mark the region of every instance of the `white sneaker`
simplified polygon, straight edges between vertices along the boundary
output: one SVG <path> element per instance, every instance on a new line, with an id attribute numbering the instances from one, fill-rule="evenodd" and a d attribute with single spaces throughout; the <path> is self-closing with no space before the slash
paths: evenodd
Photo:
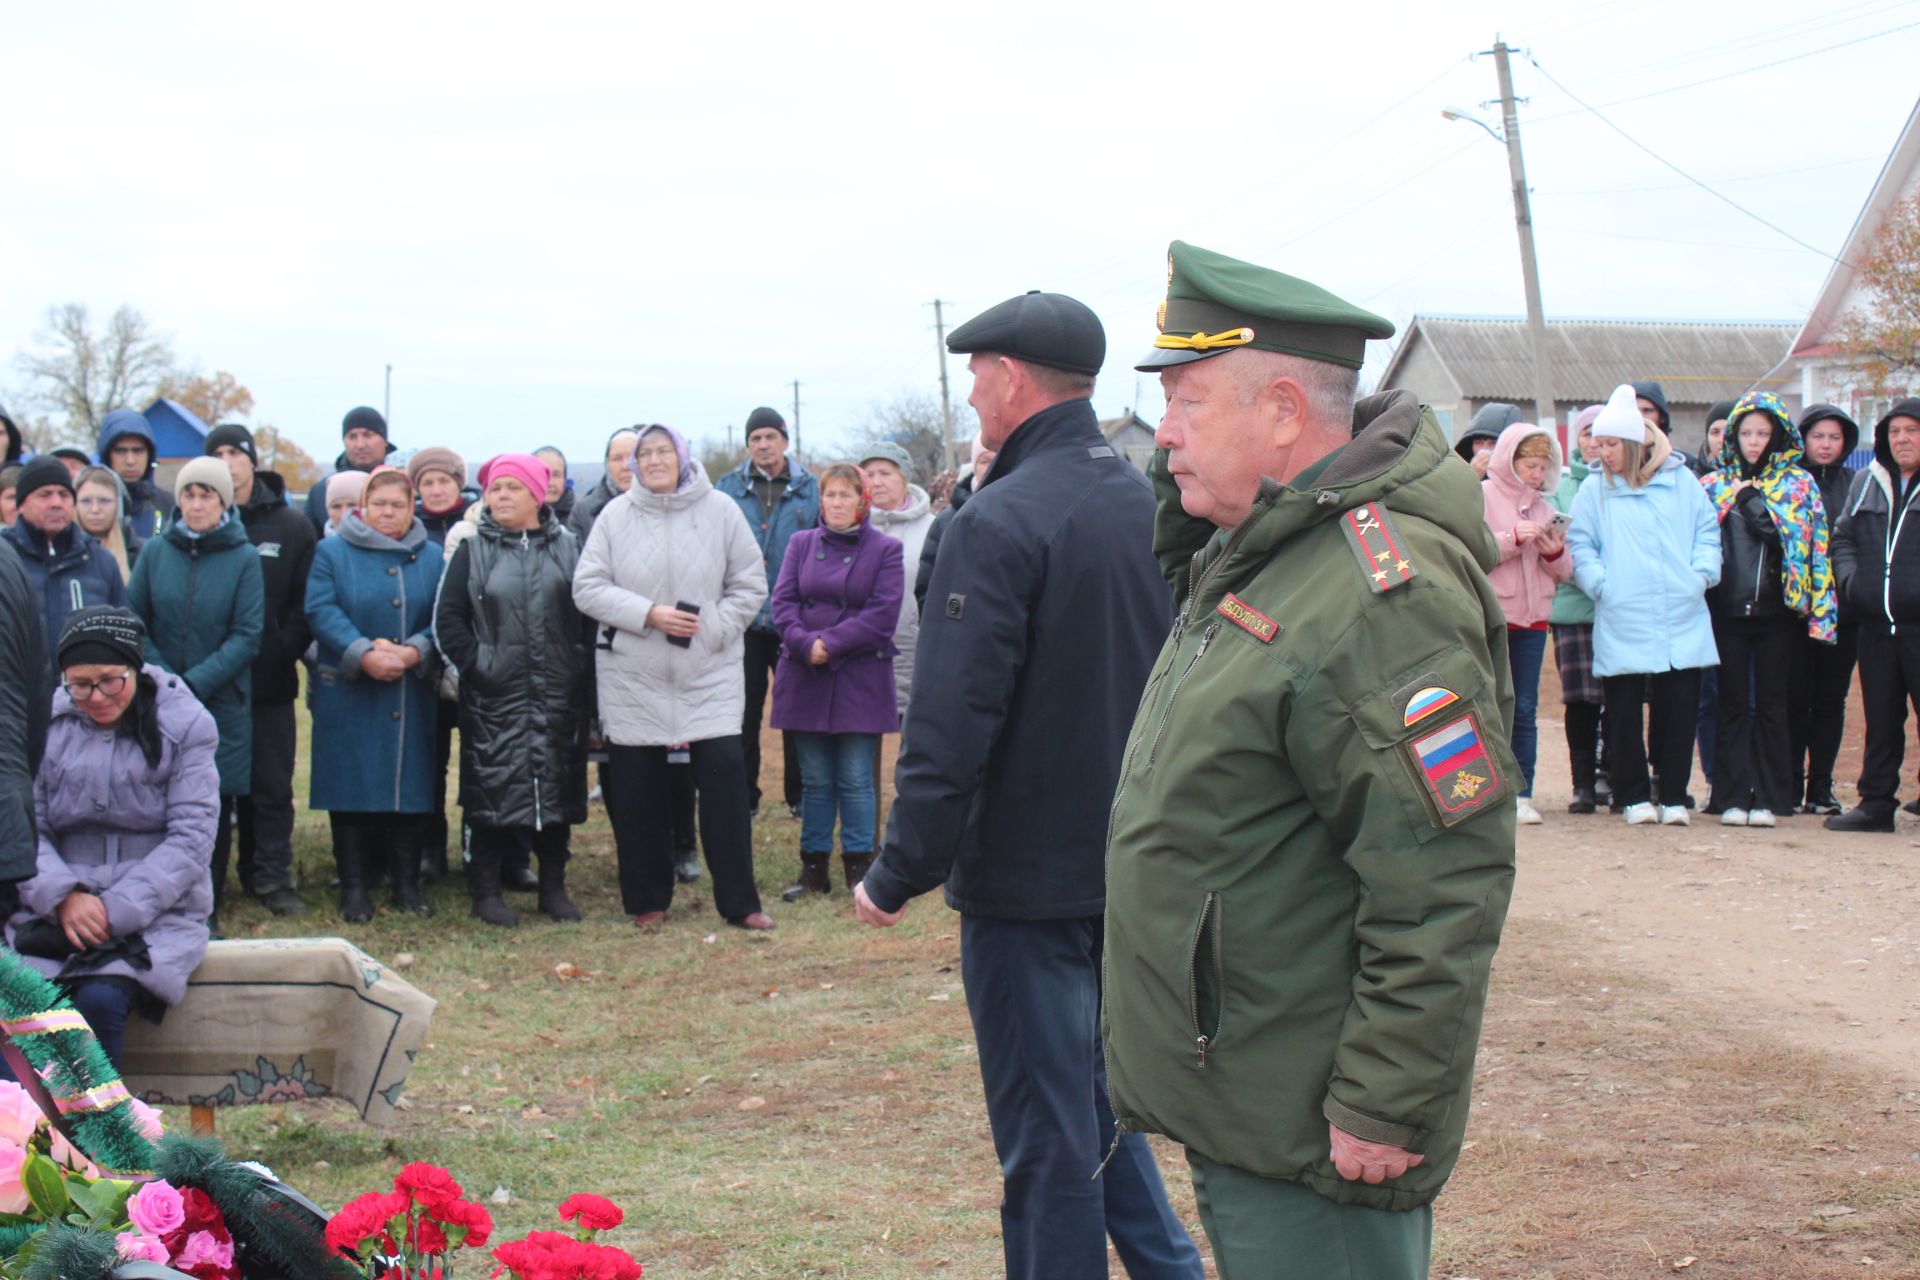
<path id="1" fill-rule="evenodd" d="M 1659 821 L 1661 825 L 1690 826 L 1690 812 L 1682 805 L 1669 805 L 1659 807 Z"/>
<path id="2" fill-rule="evenodd" d="M 1532 802 L 1531 797 L 1518 797 L 1516 811 L 1516 820 L 1519 825 L 1537 825 L 1543 822 L 1542 816 Z"/>
<path id="3" fill-rule="evenodd" d="M 1624 820 L 1627 825 L 1644 825 L 1654 823 L 1658 818 L 1658 814 L 1653 804 L 1649 802 L 1640 802 L 1625 806 L 1623 813 Z"/>
<path id="4" fill-rule="evenodd" d="M 1735 827 L 1746 826 L 1750 824 L 1750 816 L 1747 810 L 1739 808 L 1730 808 L 1723 810 L 1719 822 L 1724 826 Z"/>
<path id="5" fill-rule="evenodd" d="M 1757 808 L 1750 811 L 1747 816 L 1747 826 L 1771 828 L 1776 827 L 1776 820 L 1774 815 L 1769 809 Z"/>

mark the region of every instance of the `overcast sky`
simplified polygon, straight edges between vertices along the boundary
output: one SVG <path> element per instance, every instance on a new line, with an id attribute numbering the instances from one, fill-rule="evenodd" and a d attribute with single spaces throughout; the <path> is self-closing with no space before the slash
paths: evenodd
<path id="1" fill-rule="evenodd" d="M 1444 106 L 1498 114 L 1491 44 L 1496 31 L 1652 150 L 1799 238 L 1835 253 L 1913 106 L 1920 4 L 1583 0 L 1451 4 L 806 6 L 751 2 L 711 6 L 141 4 L 16 6 L 6 20 L 7 123 L 0 135 L 0 353 L 29 345 L 50 304 L 83 300 L 102 318 L 123 302 L 144 311 L 188 363 L 237 374 L 269 421 L 329 460 L 347 407 L 381 402 L 383 365 L 393 364 L 393 438 L 405 447 L 448 442 L 474 458 L 553 441 L 587 456 L 619 425 L 655 419 L 716 438 L 762 402 L 788 409 L 798 377 L 805 443 L 823 449 L 897 393 L 938 391 L 931 299 L 948 299 L 950 324 L 1030 287 L 1071 292 L 1100 312 L 1111 348 L 1096 407 L 1159 418 L 1160 390 L 1130 367 L 1152 338 L 1168 240 L 1180 238 L 1308 278 L 1403 325 L 1416 312 L 1521 315 L 1523 301 L 1503 148 L 1476 127 L 1440 118 Z M 1830 265 L 1658 165 L 1515 58 L 1548 316 L 1799 320 Z M 952 361 L 956 406 L 966 395 L 964 361 Z M 22 385 L 9 360 L 0 387 Z"/>

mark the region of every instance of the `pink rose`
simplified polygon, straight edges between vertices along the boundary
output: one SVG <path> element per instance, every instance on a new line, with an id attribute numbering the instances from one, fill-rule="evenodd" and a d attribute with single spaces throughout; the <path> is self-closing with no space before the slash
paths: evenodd
<path id="1" fill-rule="evenodd" d="M 143 1234 L 162 1238 L 180 1229 L 185 1224 L 185 1210 L 182 1195 L 163 1179 L 145 1184 L 127 1202 L 128 1219 Z"/>
<path id="2" fill-rule="evenodd" d="M 190 1234 L 173 1263 L 177 1269 L 189 1270 L 207 1264 L 223 1271 L 231 1269 L 233 1262 L 233 1245 L 229 1242 L 222 1242 L 209 1231 L 197 1231 Z"/>
<path id="3" fill-rule="evenodd" d="M 31 1204 L 23 1182 L 23 1174 L 27 1153 L 26 1149 L 0 1144 L 0 1213 L 24 1213 Z"/>
<path id="4" fill-rule="evenodd" d="M 164 1244 L 158 1239 L 135 1232 L 122 1232 L 116 1236 L 118 1256 L 125 1261 L 141 1261 L 162 1264 L 166 1264 L 169 1260 Z"/>
<path id="5" fill-rule="evenodd" d="M 43 1117 L 37 1105 L 20 1085 L 10 1080 L 0 1081 L 0 1142 L 24 1148 L 33 1137 Z"/>

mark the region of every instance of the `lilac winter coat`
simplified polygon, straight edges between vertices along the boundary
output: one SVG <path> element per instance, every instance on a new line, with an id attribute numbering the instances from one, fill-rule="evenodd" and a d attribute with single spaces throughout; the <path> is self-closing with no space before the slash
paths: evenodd
<path id="1" fill-rule="evenodd" d="M 23 909 L 6 926 L 10 946 L 18 927 L 37 915 L 56 920 L 58 907 L 70 891 L 81 887 L 102 897 L 114 937 L 141 932 L 150 950 L 152 968 L 143 972 L 119 960 L 86 972 L 87 976 L 130 977 L 167 1005 L 177 1004 L 207 950 L 212 899 L 209 867 L 220 802 L 216 723 L 177 676 L 150 664 L 144 670 L 157 683 L 156 713 L 163 745 L 158 768 L 151 768 L 132 734 L 99 730 L 62 689 L 56 689 L 45 756 L 35 784 L 38 849 L 36 874 L 18 886 Z M 48 977 L 60 971 L 60 961 L 22 957 Z"/>
<path id="2" fill-rule="evenodd" d="M 788 545 L 770 605 L 771 618 L 783 642 L 774 683 L 771 725 L 782 730 L 824 733 L 893 733 L 900 727 L 892 664 L 897 649 L 893 639 L 905 590 L 902 543 L 865 522 L 846 534 L 819 527 L 795 533 Z M 823 641 L 831 657 L 825 666 L 813 666 L 806 658 L 815 639 Z"/>

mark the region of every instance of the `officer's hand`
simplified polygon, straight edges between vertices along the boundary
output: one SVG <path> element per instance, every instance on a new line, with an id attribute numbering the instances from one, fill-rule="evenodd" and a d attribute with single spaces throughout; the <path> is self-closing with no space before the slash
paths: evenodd
<path id="1" fill-rule="evenodd" d="M 856 886 L 854 893 L 857 919 L 875 927 L 890 927 L 898 923 L 904 916 L 905 906 L 898 911 L 889 913 L 878 908 L 869 897 L 864 883 Z"/>
<path id="2" fill-rule="evenodd" d="M 1375 1184 L 1403 1175 L 1407 1170 L 1424 1163 L 1424 1156 L 1410 1153 L 1403 1148 L 1362 1140 L 1330 1123 L 1329 1128 L 1331 1157 L 1337 1171 L 1343 1178 Z"/>

